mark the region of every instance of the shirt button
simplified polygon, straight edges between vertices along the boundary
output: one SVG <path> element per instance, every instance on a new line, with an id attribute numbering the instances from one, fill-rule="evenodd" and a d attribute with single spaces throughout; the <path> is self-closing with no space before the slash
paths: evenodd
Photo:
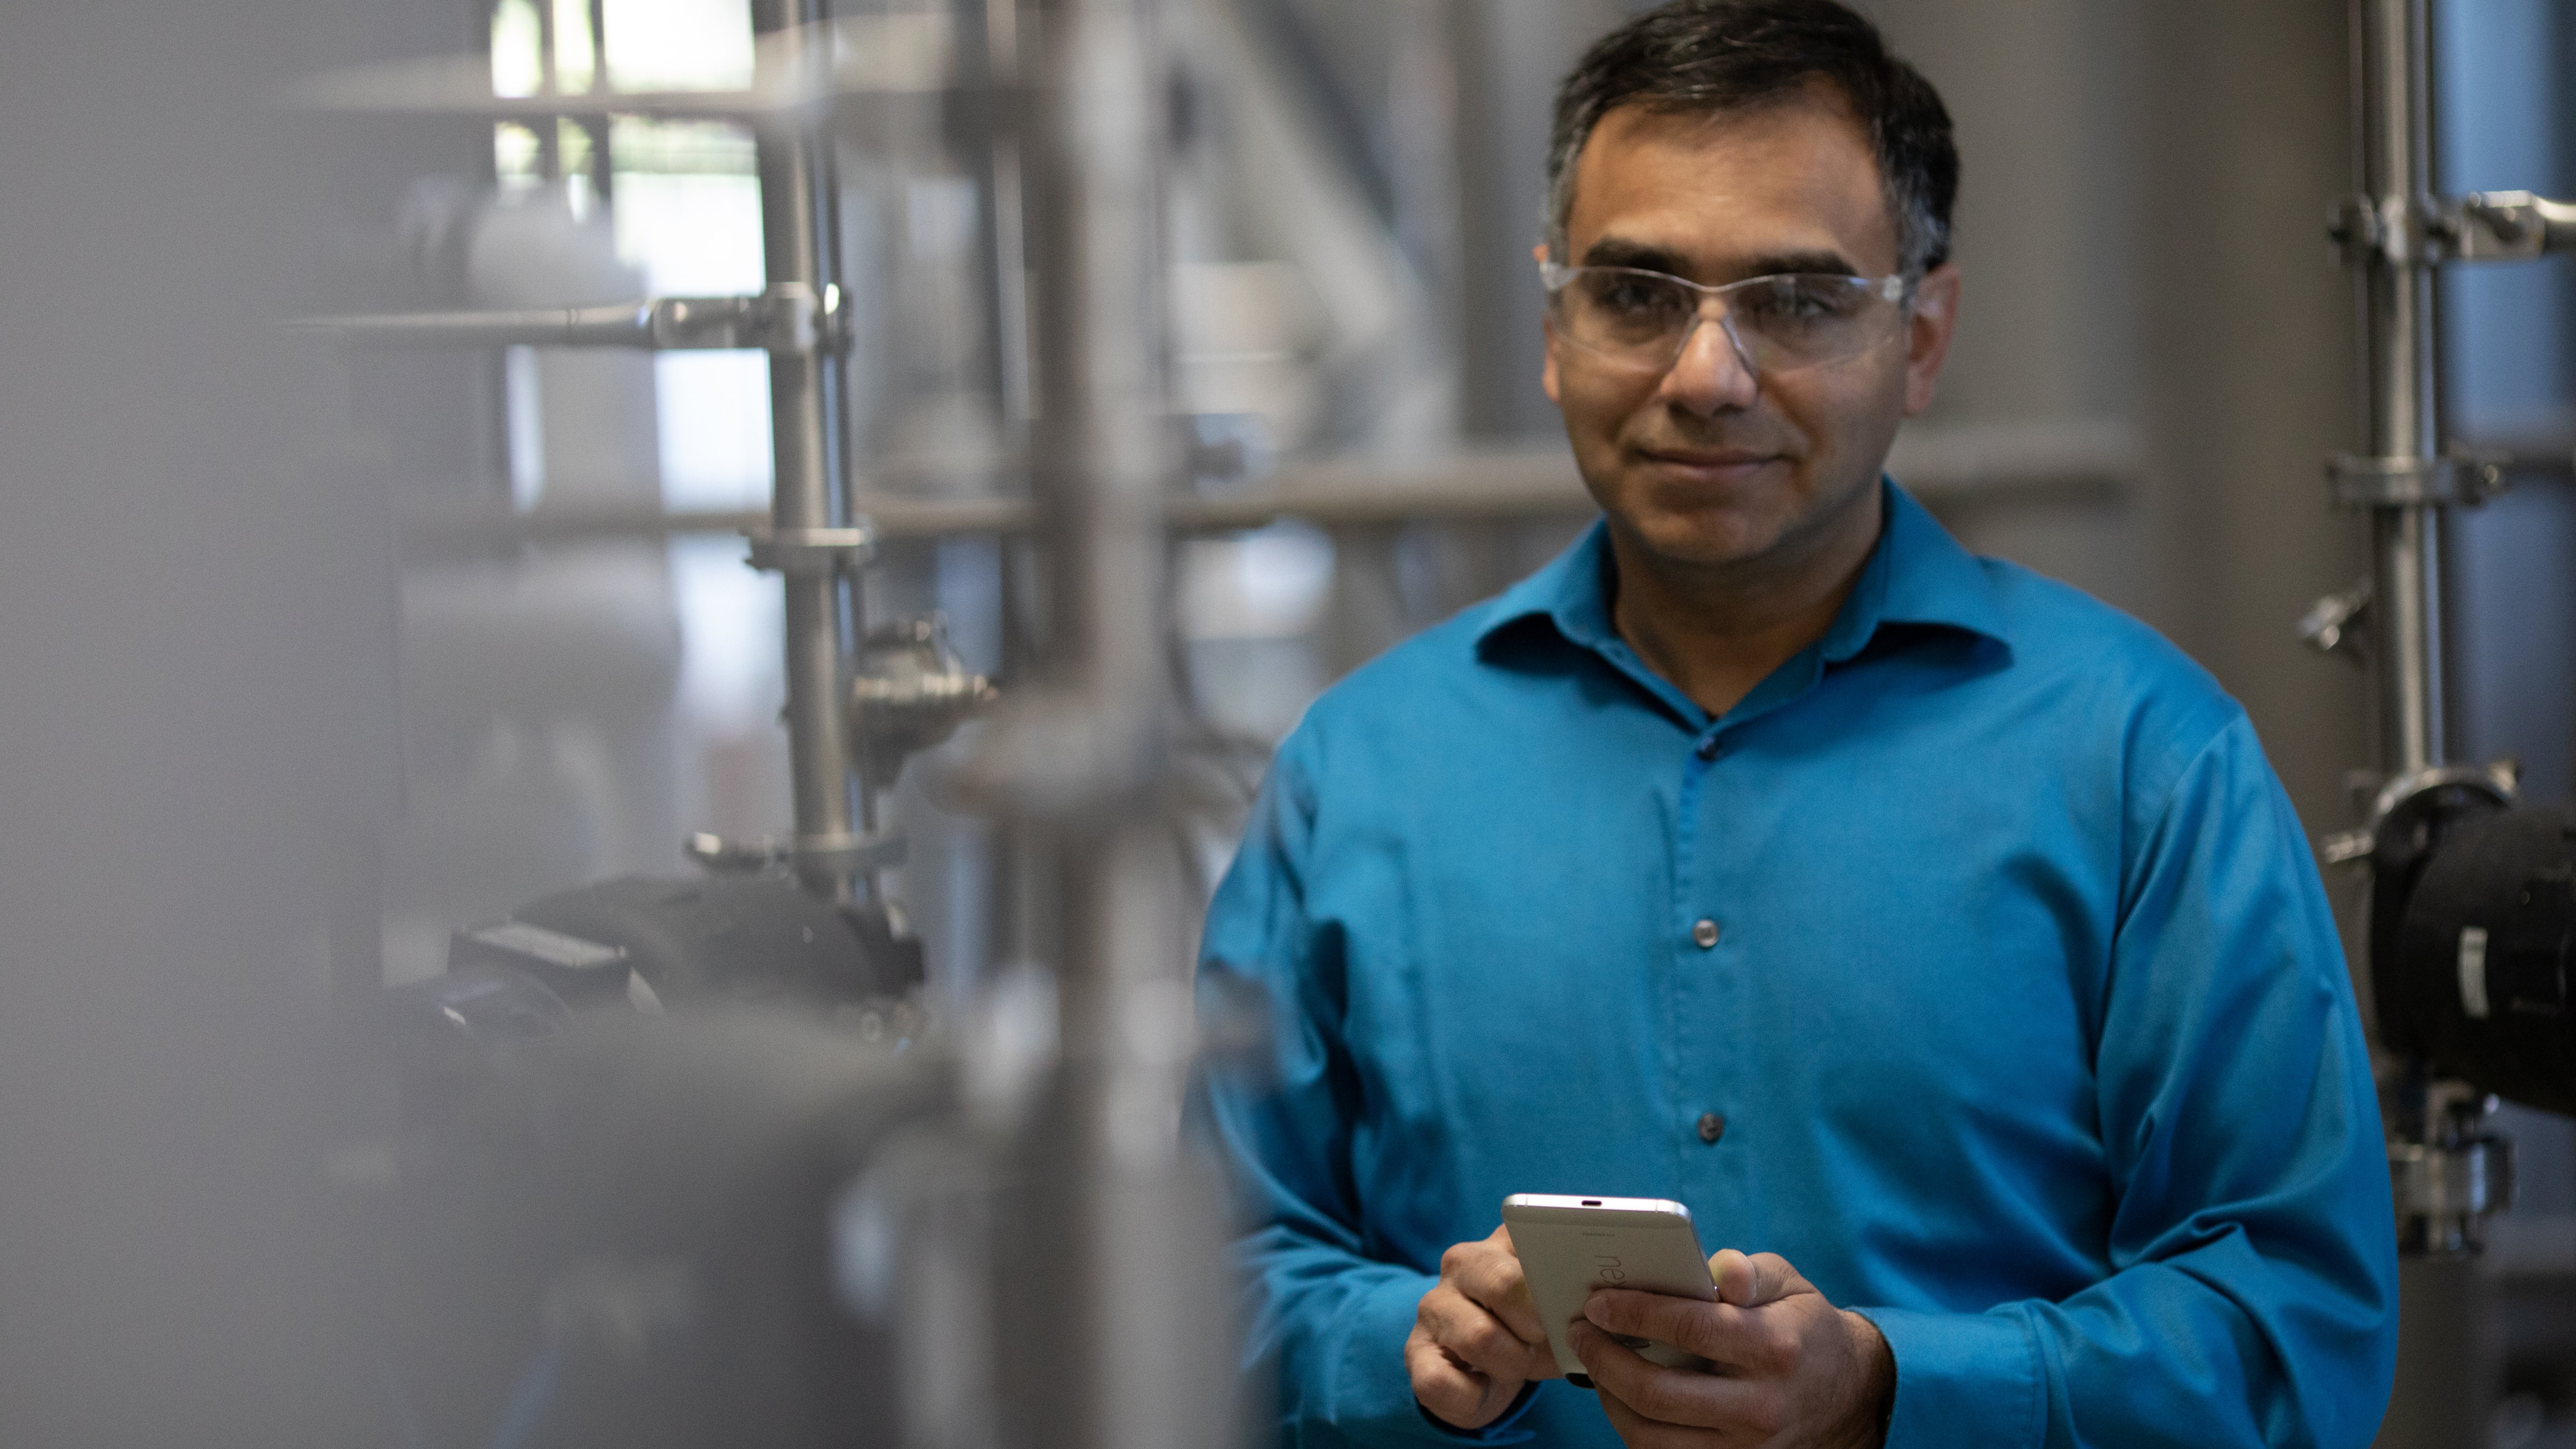
<path id="1" fill-rule="evenodd" d="M 1703 1143 L 1713 1145 L 1719 1142 L 1725 1132 L 1727 1120 L 1723 1115 L 1710 1112 L 1699 1115 L 1696 1125 L 1697 1134 Z"/>
<path id="2" fill-rule="evenodd" d="M 1703 918 L 1694 923 L 1691 929 L 1691 938 L 1695 945 L 1704 950 L 1713 948 L 1721 939 L 1721 929 L 1713 919 Z"/>
<path id="3" fill-rule="evenodd" d="M 1695 752 L 1702 761 L 1712 761 L 1719 752 L 1719 743 L 1713 736 L 1699 741 L 1695 748 Z"/>

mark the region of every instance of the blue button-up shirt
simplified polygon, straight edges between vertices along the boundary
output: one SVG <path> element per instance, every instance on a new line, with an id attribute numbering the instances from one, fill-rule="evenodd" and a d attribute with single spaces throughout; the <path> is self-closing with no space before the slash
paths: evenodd
<path id="1" fill-rule="evenodd" d="M 1253 1289 L 1253 1349 L 1277 1374 L 1285 1444 L 1456 1444 L 1415 1403 L 1400 1351 L 1445 1247 L 1488 1236 L 1511 1192 L 1677 1198 L 1692 1210 L 1705 1246 L 1781 1253 L 1830 1299 L 1877 1322 L 1898 1368 L 1890 1446 L 2367 1444 L 2394 1368 L 2395 1253 L 2378 1110 L 2340 945 L 2302 831 L 2239 705 L 2152 630 L 2018 566 L 1971 556 L 1892 483 L 1881 541 L 1827 633 L 1716 718 L 1640 662 L 1611 624 L 1612 559 L 1599 526 L 1541 573 L 1367 664 L 1321 698 L 1283 746 L 1204 933 L 1203 976 L 1242 976 L 1271 998 L 1280 1066 L 1265 1087 L 1219 1080 L 1200 1104 L 1242 1179 L 1257 1226 L 1240 1244 Z M 1583 1446 L 1617 1443 L 1592 1393 L 1549 1380 L 1480 1439 Z"/>

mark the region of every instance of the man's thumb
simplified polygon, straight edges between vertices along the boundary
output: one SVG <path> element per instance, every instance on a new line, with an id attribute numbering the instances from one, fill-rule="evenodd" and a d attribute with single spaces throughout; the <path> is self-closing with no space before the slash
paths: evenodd
<path id="1" fill-rule="evenodd" d="M 1710 1258 L 1709 1267 L 1721 1301 L 1743 1308 L 1759 1307 L 1785 1296 L 1802 1281 L 1792 1267 L 1776 1254 L 1749 1255 L 1735 1249 L 1722 1249 Z"/>

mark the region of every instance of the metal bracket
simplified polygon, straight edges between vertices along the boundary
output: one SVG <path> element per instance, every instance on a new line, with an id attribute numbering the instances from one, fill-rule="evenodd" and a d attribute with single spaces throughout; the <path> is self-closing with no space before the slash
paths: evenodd
<path id="1" fill-rule="evenodd" d="M 2339 656 L 2357 664 L 2366 664 L 2373 582 L 2366 577 L 2347 590 L 2320 598 L 2296 625 L 2299 640 L 2323 655 Z"/>
<path id="2" fill-rule="evenodd" d="M 854 573 L 874 560 L 874 531 L 868 525 L 746 532 L 749 543 L 748 565 L 755 569 L 792 576 L 806 576 Z"/>
<path id="3" fill-rule="evenodd" d="M 2330 492 L 2337 505 L 2358 508 L 2480 504 L 2506 490 L 2506 458 L 2457 453 L 2435 458 L 2336 455 L 2327 460 L 2326 469 Z"/>
<path id="4" fill-rule="evenodd" d="M 2414 205 L 2414 198 L 2349 194 L 2336 198 L 2328 217 L 2328 235 L 2342 250 L 2348 264 L 2358 267 L 2380 262 L 2397 268 L 2428 263 L 2430 240 L 2425 222 L 2428 209 Z"/>
<path id="5" fill-rule="evenodd" d="M 2499 191 L 2470 194 L 2457 200 L 2458 220 L 2453 253 L 2462 260 L 2526 259 L 2554 252 L 2576 251 L 2576 203 L 2543 198 L 2527 191 Z"/>
<path id="6" fill-rule="evenodd" d="M 2329 217 L 2329 234 L 2353 265 L 2383 264 L 2395 268 L 2435 267 L 2453 261 L 2526 259 L 2576 249 L 2576 203 L 2543 198 L 2527 191 L 2494 191 L 2454 197 L 2347 195 L 2336 200 Z"/>
<path id="7" fill-rule="evenodd" d="M 846 340 L 839 288 L 827 286 L 820 296 L 803 282 L 774 284 L 752 297 L 655 299 L 649 310 L 650 347 L 656 350 L 760 350 L 776 355 L 804 355 L 841 346 Z"/>
<path id="8" fill-rule="evenodd" d="M 683 842 L 684 853 L 697 865 L 717 874 L 749 874 L 783 869 L 808 877 L 843 877 L 890 868 L 904 862 L 908 844 L 900 832 L 890 831 L 868 836 L 795 837 L 732 841 L 711 832 L 695 832 Z"/>

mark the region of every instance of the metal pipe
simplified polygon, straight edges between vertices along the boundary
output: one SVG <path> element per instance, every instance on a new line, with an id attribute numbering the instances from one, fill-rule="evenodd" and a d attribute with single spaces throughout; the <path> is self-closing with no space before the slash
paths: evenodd
<path id="1" fill-rule="evenodd" d="M 325 316 L 291 320 L 285 325 L 300 330 L 326 332 L 347 343 L 366 346 L 431 348 L 529 346 L 626 348 L 659 351 L 706 350 L 763 350 L 792 353 L 839 345 L 840 316 L 825 297 L 800 284 L 783 284 L 751 297 L 670 297 L 571 307 Z"/>
<path id="2" fill-rule="evenodd" d="M 1329 528 L 1379 526 L 1422 520 L 1572 519 L 1597 509 L 1562 446 L 1479 448 L 1421 460 L 1331 459 L 1285 465 L 1255 484 L 1210 494 L 1176 493 L 1163 502 L 1163 522 L 1175 534 L 1207 534 L 1257 528 L 1290 518 Z M 1890 469 L 1920 501 L 1938 511 L 2057 505 L 2123 506 L 2131 499 L 2140 467 L 2135 441 L 2124 429 L 2100 424 L 2018 424 L 1910 431 L 1891 458 Z M 1024 536 L 1038 523 L 1036 505 L 999 488 L 1020 475 L 1016 460 L 961 460 L 954 463 L 890 464 L 856 480 L 849 507 L 880 542 L 973 535 Z M 405 547 L 427 554 L 521 542 L 541 544 L 744 532 L 765 525 L 767 517 L 734 510 L 666 511 L 655 505 L 548 505 L 526 513 L 495 506 L 422 510 L 403 519 Z M 2570 472 L 2566 458 L 2511 459 L 2513 470 Z M 922 496 L 949 487 L 970 489 L 968 496 Z M 1027 671 L 1013 663 L 1004 677 L 1022 679 Z"/>
<path id="3" fill-rule="evenodd" d="M 868 807 L 850 762 L 838 684 L 842 663 L 858 623 L 845 606 L 848 581 L 837 572 L 783 574 L 786 706 L 794 829 L 799 851 L 827 852 L 847 847 L 867 824 Z M 843 486 L 842 363 L 833 348 L 807 352 L 773 352 L 769 361 L 774 467 L 772 526 L 780 538 L 848 524 Z M 836 199 L 827 138 L 766 127 L 755 136 L 768 287 L 800 287 L 830 310 L 838 295 Z M 827 66 L 821 34 L 803 28 L 823 19 L 823 0 L 752 0 L 753 27 L 765 41 L 758 54 L 765 86 L 787 81 L 776 69 Z M 853 880 L 836 865 L 804 865 L 798 871 L 808 888 L 844 899 L 852 893 Z"/>
<path id="4" fill-rule="evenodd" d="M 2390 777 L 2408 775 L 2445 762 L 2447 755 L 2442 617 L 2443 513 L 2439 503 L 2400 502 L 2373 508 L 2373 584 L 2381 767 Z M 2354 0 L 2359 167 L 2363 193 L 2379 202 L 2383 217 L 2428 214 L 2433 179 L 2428 0 Z M 2398 257 L 2381 247 L 2365 262 L 2361 278 L 2370 454 L 2379 459 L 2436 460 L 2442 447 L 2436 380 L 2437 315 L 2434 269 L 2418 256 Z"/>
<path id="5" fill-rule="evenodd" d="M 1025 159 L 1029 254 L 1036 269 L 1031 326 L 1036 394 L 1028 452 L 1046 562 L 1048 687 L 1028 696 L 1022 748 L 1004 748 L 1006 788 L 1040 818 L 1060 896 L 1058 973 L 1064 1052 L 1048 1154 L 1063 1166 L 1047 1196 L 1062 1233 L 1043 1314 L 1052 1361 L 1035 1397 L 1049 1419 L 1041 1440 L 1086 1449 L 1176 1449 L 1224 1441 L 1230 1372 L 1200 1275 L 1220 1263 L 1212 1201 L 1192 1192 L 1177 1143 L 1178 1107 L 1193 1048 L 1178 872 L 1152 794 L 1164 769 L 1166 604 L 1162 504 L 1180 461 L 1168 420 L 1163 333 L 1161 172 L 1166 86 L 1155 32 L 1156 0 L 1040 0 L 1034 31 L 1043 56 L 1018 137 Z"/>
<path id="6" fill-rule="evenodd" d="M 329 333 L 349 343 L 379 347 L 422 347 L 427 348 L 533 346 L 652 348 L 654 302 L 641 301 L 601 305 L 522 309 L 352 315 L 295 319 L 284 325 L 298 330 Z"/>

